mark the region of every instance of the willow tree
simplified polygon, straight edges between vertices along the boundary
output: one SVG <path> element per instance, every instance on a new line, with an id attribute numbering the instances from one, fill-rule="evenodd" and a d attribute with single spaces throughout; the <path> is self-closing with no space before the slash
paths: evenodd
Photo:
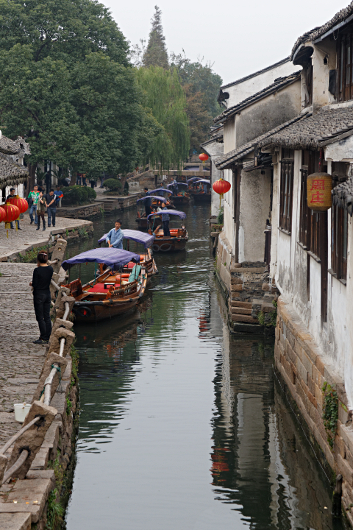
<path id="1" fill-rule="evenodd" d="M 173 165 L 177 165 L 186 160 L 189 154 L 190 144 L 190 138 L 189 121 L 186 112 L 186 99 L 184 91 L 180 83 L 178 75 L 176 71 L 165 70 L 160 67 L 152 67 L 148 68 L 141 68 L 136 70 L 137 83 L 141 87 L 143 94 L 143 104 L 148 112 L 149 110 L 161 128 L 159 133 L 155 138 L 151 145 L 148 162 L 154 166 L 160 164 L 161 169 L 167 169 Z"/>

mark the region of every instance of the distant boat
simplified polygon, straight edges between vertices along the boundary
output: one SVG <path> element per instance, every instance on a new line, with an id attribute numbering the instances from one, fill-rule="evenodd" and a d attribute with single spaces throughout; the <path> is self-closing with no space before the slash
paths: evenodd
<path id="1" fill-rule="evenodd" d="M 211 202 L 211 193 L 210 189 L 211 185 L 210 181 L 206 179 L 198 179 L 190 182 L 189 192 L 193 199 L 195 203 L 200 203 Z"/>
<path id="2" fill-rule="evenodd" d="M 76 321 L 85 323 L 101 321 L 119 315 L 125 315 L 136 306 L 144 294 L 147 283 L 147 273 L 145 268 L 138 264 L 140 260 L 140 255 L 124 250 L 109 248 L 97 248 L 82 253 L 63 262 L 62 267 L 66 270 L 77 264 L 92 262 L 107 267 L 105 271 L 83 286 L 80 278 L 72 281 L 67 286 L 70 290 L 71 294 L 75 299 L 73 310 Z M 130 262 L 136 263 L 130 273 L 123 273 L 121 269 Z"/>
<path id="3" fill-rule="evenodd" d="M 149 232 L 150 234 L 154 233 L 155 239 L 152 248 L 154 252 L 168 252 L 184 250 L 188 239 L 188 233 L 184 225 L 179 228 L 169 228 L 170 236 L 165 236 L 162 227 L 162 221 L 160 217 L 161 214 L 167 214 L 178 217 L 181 219 L 185 219 L 186 215 L 183 211 L 171 210 L 162 210 L 164 211 L 154 213 L 148 216 L 148 221 L 153 220 L 153 225 Z"/>
<path id="4" fill-rule="evenodd" d="M 188 186 L 186 182 L 182 182 L 178 181 L 177 186 L 173 183 L 168 184 L 168 189 L 172 190 L 173 194 L 170 198 L 174 205 L 178 205 L 187 204 L 190 202 L 190 196 L 187 191 L 186 192 Z M 186 188 L 184 191 L 179 191 L 179 187 Z"/>
<path id="5" fill-rule="evenodd" d="M 123 229 L 123 239 L 127 241 L 127 250 L 129 250 L 129 241 L 133 241 L 140 244 L 144 246 L 145 250 L 144 254 L 140 254 L 140 265 L 146 269 L 148 277 L 150 277 L 158 273 L 158 270 L 154 259 L 152 255 L 151 248 L 155 239 L 155 235 L 142 232 L 137 230 Z M 130 262 L 122 268 L 124 273 L 131 272 L 134 266 L 134 262 Z M 108 234 L 104 234 L 104 236 L 98 240 L 99 247 L 100 245 L 105 242 Z M 103 272 L 102 268 L 100 272 Z"/>

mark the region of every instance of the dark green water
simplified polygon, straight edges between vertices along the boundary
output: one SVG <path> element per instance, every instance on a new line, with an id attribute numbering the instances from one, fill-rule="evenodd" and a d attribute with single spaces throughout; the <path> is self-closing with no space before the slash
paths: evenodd
<path id="1" fill-rule="evenodd" d="M 143 302 L 136 311 L 122 320 L 112 320 L 96 326 L 76 327 L 80 357 L 80 385 L 81 415 L 73 489 L 66 518 L 67 530 L 201 530 L 255 528 L 260 530 L 323 529 L 343 529 L 342 523 L 331 520 L 330 486 L 272 379 L 273 345 L 257 340 L 243 340 L 230 335 L 222 315 L 224 305 L 213 276 L 213 258 L 209 250 L 208 206 L 190 206 L 186 223 L 190 237 L 186 252 L 155 256 L 160 273 L 153 281 Z M 113 225 L 114 217 L 95 222 L 95 240 Z M 70 248 L 70 255 L 93 246 L 90 239 Z M 135 229 L 134 212 L 123 215 L 123 226 Z M 82 266 L 82 276 L 92 278 L 93 267 Z"/>

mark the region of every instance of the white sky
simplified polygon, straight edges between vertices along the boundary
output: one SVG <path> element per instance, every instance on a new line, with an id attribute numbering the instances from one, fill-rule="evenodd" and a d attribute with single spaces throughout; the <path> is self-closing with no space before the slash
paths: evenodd
<path id="1" fill-rule="evenodd" d="M 150 29 L 150 20 L 154 12 L 155 3 L 162 9 L 162 22 L 168 50 L 178 53 L 184 48 L 187 56 L 193 61 L 203 57 L 212 63 L 214 71 L 221 76 L 225 84 L 263 68 L 288 56 L 296 39 L 305 32 L 330 20 L 336 12 L 349 4 L 349 0 L 296 0 L 290 2 L 286 0 L 245 0 L 241 1 L 191 0 L 99 0 L 110 8 L 115 19 L 126 38 L 134 45 L 142 38 L 147 40 Z"/>

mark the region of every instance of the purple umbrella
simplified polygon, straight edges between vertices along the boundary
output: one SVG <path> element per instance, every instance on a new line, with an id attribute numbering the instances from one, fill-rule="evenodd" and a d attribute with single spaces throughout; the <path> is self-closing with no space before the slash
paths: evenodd
<path id="1" fill-rule="evenodd" d="M 186 217 L 186 216 L 185 212 L 175 210 L 171 210 L 167 209 L 165 210 L 161 210 L 160 212 L 156 212 L 149 215 L 147 219 L 149 219 L 153 217 L 158 216 L 165 214 L 173 215 L 177 216 L 182 219 L 185 219 Z"/>
<path id="2" fill-rule="evenodd" d="M 125 250 L 109 247 L 111 248 L 96 248 L 79 254 L 69 259 L 62 262 L 62 266 L 64 270 L 67 270 L 74 265 L 89 262 L 102 263 L 114 269 L 121 267 L 132 261 L 137 263 L 140 262 L 140 255 Z"/>
<path id="3" fill-rule="evenodd" d="M 138 243 L 139 243 L 143 244 L 145 248 L 151 247 L 156 236 L 136 230 L 124 229 L 123 231 L 122 229 L 123 235 L 123 239 L 132 240 Z M 105 242 L 108 234 L 104 234 L 104 236 L 98 240 L 99 245 L 100 244 L 104 242 Z"/>

